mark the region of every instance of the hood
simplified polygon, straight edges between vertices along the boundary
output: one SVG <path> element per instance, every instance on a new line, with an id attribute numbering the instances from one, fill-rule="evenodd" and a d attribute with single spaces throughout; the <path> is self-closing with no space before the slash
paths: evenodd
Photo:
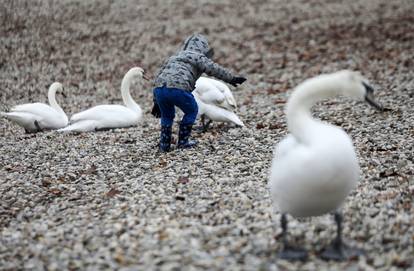
<path id="1" fill-rule="evenodd" d="M 204 54 L 204 55 L 209 56 L 211 50 L 210 50 L 207 38 L 200 34 L 193 34 L 185 40 L 184 44 L 181 50 L 184 51 L 193 51 Z"/>

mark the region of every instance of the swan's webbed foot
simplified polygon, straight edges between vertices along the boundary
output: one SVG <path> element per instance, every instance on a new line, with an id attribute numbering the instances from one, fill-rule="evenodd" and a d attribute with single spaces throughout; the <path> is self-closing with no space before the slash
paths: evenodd
<path id="1" fill-rule="evenodd" d="M 203 133 L 207 132 L 208 128 L 212 121 L 210 119 L 206 124 L 206 120 L 205 115 L 201 115 L 201 127 L 197 127 L 196 129 L 201 133 Z"/>
<path id="2" fill-rule="evenodd" d="M 338 211 L 334 214 L 337 227 L 337 235 L 335 239 L 329 246 L 324 249 L 320 255 L 322 259 L 327 260 L 342 261 L 355 258 L 359 256 L 363 255 L 363 251 L 359 249 L 352 248 L 343 243 L 342 236 L 342 216 Z"/>
<path id="3" fill-rule="evenodd" d="M 337 241 L 333 241 L 332 244 L 325 248 L 320 255 L 322 259 L 326 260 L 343 261 L 356 258 L 362 255 L 363 255 L 363 251 L 359 249 L 350 247 L 345 244 L 338 245 Z"/>
<path id="4" fill-rule="evenodd" d="M 282 232 L 283 244 L 283 249 L 282 251 L 278 253 L 278 257 L 282 259 L 294 261 L 306 261 L 308 257 L 308 254 L 306 250 L 301 248 L 291 246 L 288 242 L 287 239 L 287 230 L 288 226 L 286 214 L 282 214 L 281 219 Z"/>
<path id="5" fill-rule="evenodd" d="M 301 248 L 290 247 L 286 247 L 286 245 L 283 250 L 280 253 L 279 251 L 278 257 L 282 259 L 293 261 L 306 261 L 308 257 L 308 254 L 306 250 Z"/>

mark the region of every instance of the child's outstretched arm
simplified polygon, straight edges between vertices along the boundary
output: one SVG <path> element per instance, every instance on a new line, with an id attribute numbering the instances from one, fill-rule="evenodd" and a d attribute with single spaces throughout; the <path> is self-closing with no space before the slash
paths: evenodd
<path id="1" fill-rule="evenodd" d="M 243 77 L 234 76 L 231 72 L 226 69 L 205 56 L 200 56 L 202 57 L 197 58 L 196 63 L 200 70 L 208 75 L 209 75 L 233 85 L 234 86 L 236 86 L 243 83 L 247 79 Z"/>

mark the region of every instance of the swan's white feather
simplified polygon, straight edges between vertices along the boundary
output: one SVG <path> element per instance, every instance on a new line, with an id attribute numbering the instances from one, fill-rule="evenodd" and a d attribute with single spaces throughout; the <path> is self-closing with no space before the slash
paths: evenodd
<path id="1" fill-rule="evenodd" d="M 114 128 L 129 127 L 138 124 L 140 119 L 141 115 L 126 107 L 121 105 L 99 105 L 73 115 L 70 120 L 71 124 L 75 123 L 80 121 L 91 120 L 95 121 L 96 127 L 92 127 L 89 129 L 93 130 L 96 128 Z"/>
<path id="2" fill-rule="evenodd" d="M 5 113 L 7 112 L 0 112 L 1 116 L 2 116 L 24 128 L 28 131 L 36 131 L 37 127 L 35 125 L 35 121 L 40 119 L 34 115 L 30 113 L 24 112 L 11 112 Z"/>
<path id="3" fill-rule="evenodd" d="M 85 119 L 87 120 L 81 120 L 68 126 L 64 128 L 59 130 L 61 132 L 79 132 L 92 131 L 102 129 L 102 126 L 100 129 L 100 122 L 96 120 L 89 120 Z"/>
<path id="4" fill-rule="evenodd" d="M 205 104 L 203 109 L 201 112 L 209 119 L 213 121 L 220 122 L 227 122 L 236 124 L 236 125 L 244 127 L 244 124 L 237 115 L 233 112 L 214 105 L 211 105 Z"/>
<path id="5" fill-rule="evenodd" d="M 213 121 L 220 122 L 226 122 L 233 123 L 239 126 L 244 126 L 243 122 L 240 119 L 233 111 L 237 106 L 236 102 L 230 90 L 227 85 L 220 81 L 205 77 L 200 77 L 197 81 L 195 91 L 194 89 L 193 94 L 197 102 L 199 109 L 198 116 L 204 115 L 209 119 Z"/>
<path id="6" fill-rule="evenodd" d="M 229 110 L 237 108 L 237 104 L 233 95 L 231 91 L 227 85 L 220 81 L 216 80 L 210 79 L 211 83 L 216 86 L 216 88 L 220 90 L 224 95 L 225 100 L 226 100 L 228 105 L 230 105 L 230 108 L 227 107 Z"/>
<path id="7" fill-rule="evenodd" d="M 295 216 L 313 216 L 320 215 L 333 210 L 339 207 L 346 197 L 351 189 L 356 185 L 359 174 L 359 167 L 352 143 L 348 135 L 339 128 L 330 126 L 325 126 L 319 130 L 320 134 L 319 138 L 315 138 L 311 145 L 299 144 L 291 135 L 277 145 L 271 169 L 270 184 L 272 196 L 276 204 L 281 211 L 289 213 Z"/>
<path id="8" fill-rule="evenodd" d="M 196 86 L 194 92 L 198 94 L 199 98 L 205 103 L 214 105 L 230 110 L 234 110 L 237 106 L 236 102 L 234 98 L 230 89 L 223 83 L 217 80 L 205 77 L 200 77 L 196 82 Z"/>
<path id="9" fill-rule="evenodd" d="M 244 124 L 237 115 L 233 112 L 220 107 L 215 105 L 209 104 L 204 103 L 198 96 L 197 93 L 193 93 L 199 108 L 198 115 L 199 116 L 204 115 L 209 119 L 213 121 L 220 122 L 224 122 L 233 123 L 239 126 L 245 127 L 244 126 Z"/>
<path id="10" fill-rule="evenodd" d="M 295 148 L 298 144 L 296 139 L 290 134 L 277 144 L 274 150 L 274 157 L 278 159 L 280 159 L 286 155 L 291 150 Z"/>
<path id="11" fill-rule="evenodd" d="M 48 105 L 41 103 L 33 103 L 31 104 L 24 104 L 15 106 L 11 108 L 12 113 L 13 112 L 19 112 L 30 113 L 34 115 L 36 115 L 43 118 L 55 118 L 58 113 L 55 109 Z"/>

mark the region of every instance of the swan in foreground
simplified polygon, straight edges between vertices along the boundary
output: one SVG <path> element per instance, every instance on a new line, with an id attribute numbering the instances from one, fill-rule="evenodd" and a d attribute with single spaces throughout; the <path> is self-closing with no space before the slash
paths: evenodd
<path id="1" fill-rule="evenodd" d="M 23 127 L 27 133 L 34 133 L 46 130 L 52 130 L 64 127 L 68 124 L 68 117 L 56 101 L 56 92 L 61 92 L 64 96 L 62 84 L 58 82 L 54 82 L 49 88 L 48 93 L 48 97 L 49 105 L 42 103 L 34 103 L 19 105 L 11 108 L 11 112 L 0 112 L 1 116 Z"/>
<path id="2" fill-rule="evenodd" d="M 342 216 L 337 210 L 342 204 L 349 193 L 356 186 L 360 172 L 359 165 L 351 139 L 341 128 L 328 124 L 312 118 L 310 109 L 317 101 L 335 96 L 342 95 L 365 100 L 377 109 L 382 110 L 381 106 L 374 101 L 373 94 L 373 89 L 359 73 L 345 70 L 330 74 L 321 75 L 305 81 L 294 90 L 286 106 L 286 112 L 289 135 L 276 146 L 270 174 L 269 184 L 273 203 L 282 212 L 281 221 L 283 233 L 284 250 L 278 255 L 282 258 L 289 259 L 306 259 L 307 253 L 303 249 L 291 247 L 287 241 L 287 213 L 297 217 L 306 217 L 322 215 L 329 212 L 336 211 L 335 218 L 337 225 L 337 236 L 332 245 L 324 250 L 321 256 L 326 259 L 343 260 L 362 252 L 348 247 L 342 243 L 341 230 Z"/>
<path id="3" fill-rule="evenodd" d="M 125 106 L 119 105 L 99 105 L 73 115 L 70 119 L 70 124 L 68 127 L 58 130 L 61 132 L 83 132 L 104 130 L 108 129 L 129 127 L 137 125 L 142 117 L 142 110 L 140 107 L 132 98 L 129 91 L 132 79 L 136 77 L 141 79 L 145 79 L 143 69 L 139 67 L 134 67 L 127 72 L 123 78 L 121 85 L 121 93 Z"/>
<path id="4" fill-rule="evenodd" d="M 212 121 L 233 123 L 239 126 L 244 126 L 243 122 L 239 118 L 233 111 L 238 107 L 231 91 L 226 84 L 220 81 L 205 77 L 200 77 L 197 81 L 193 93 L 199 107 L 199 112 L 198 114 L 201 118 L 204 130 L 206 130 L 211 122 Z M 206 125 L 204 117 L 206 117 L 210 120 Z"/>

